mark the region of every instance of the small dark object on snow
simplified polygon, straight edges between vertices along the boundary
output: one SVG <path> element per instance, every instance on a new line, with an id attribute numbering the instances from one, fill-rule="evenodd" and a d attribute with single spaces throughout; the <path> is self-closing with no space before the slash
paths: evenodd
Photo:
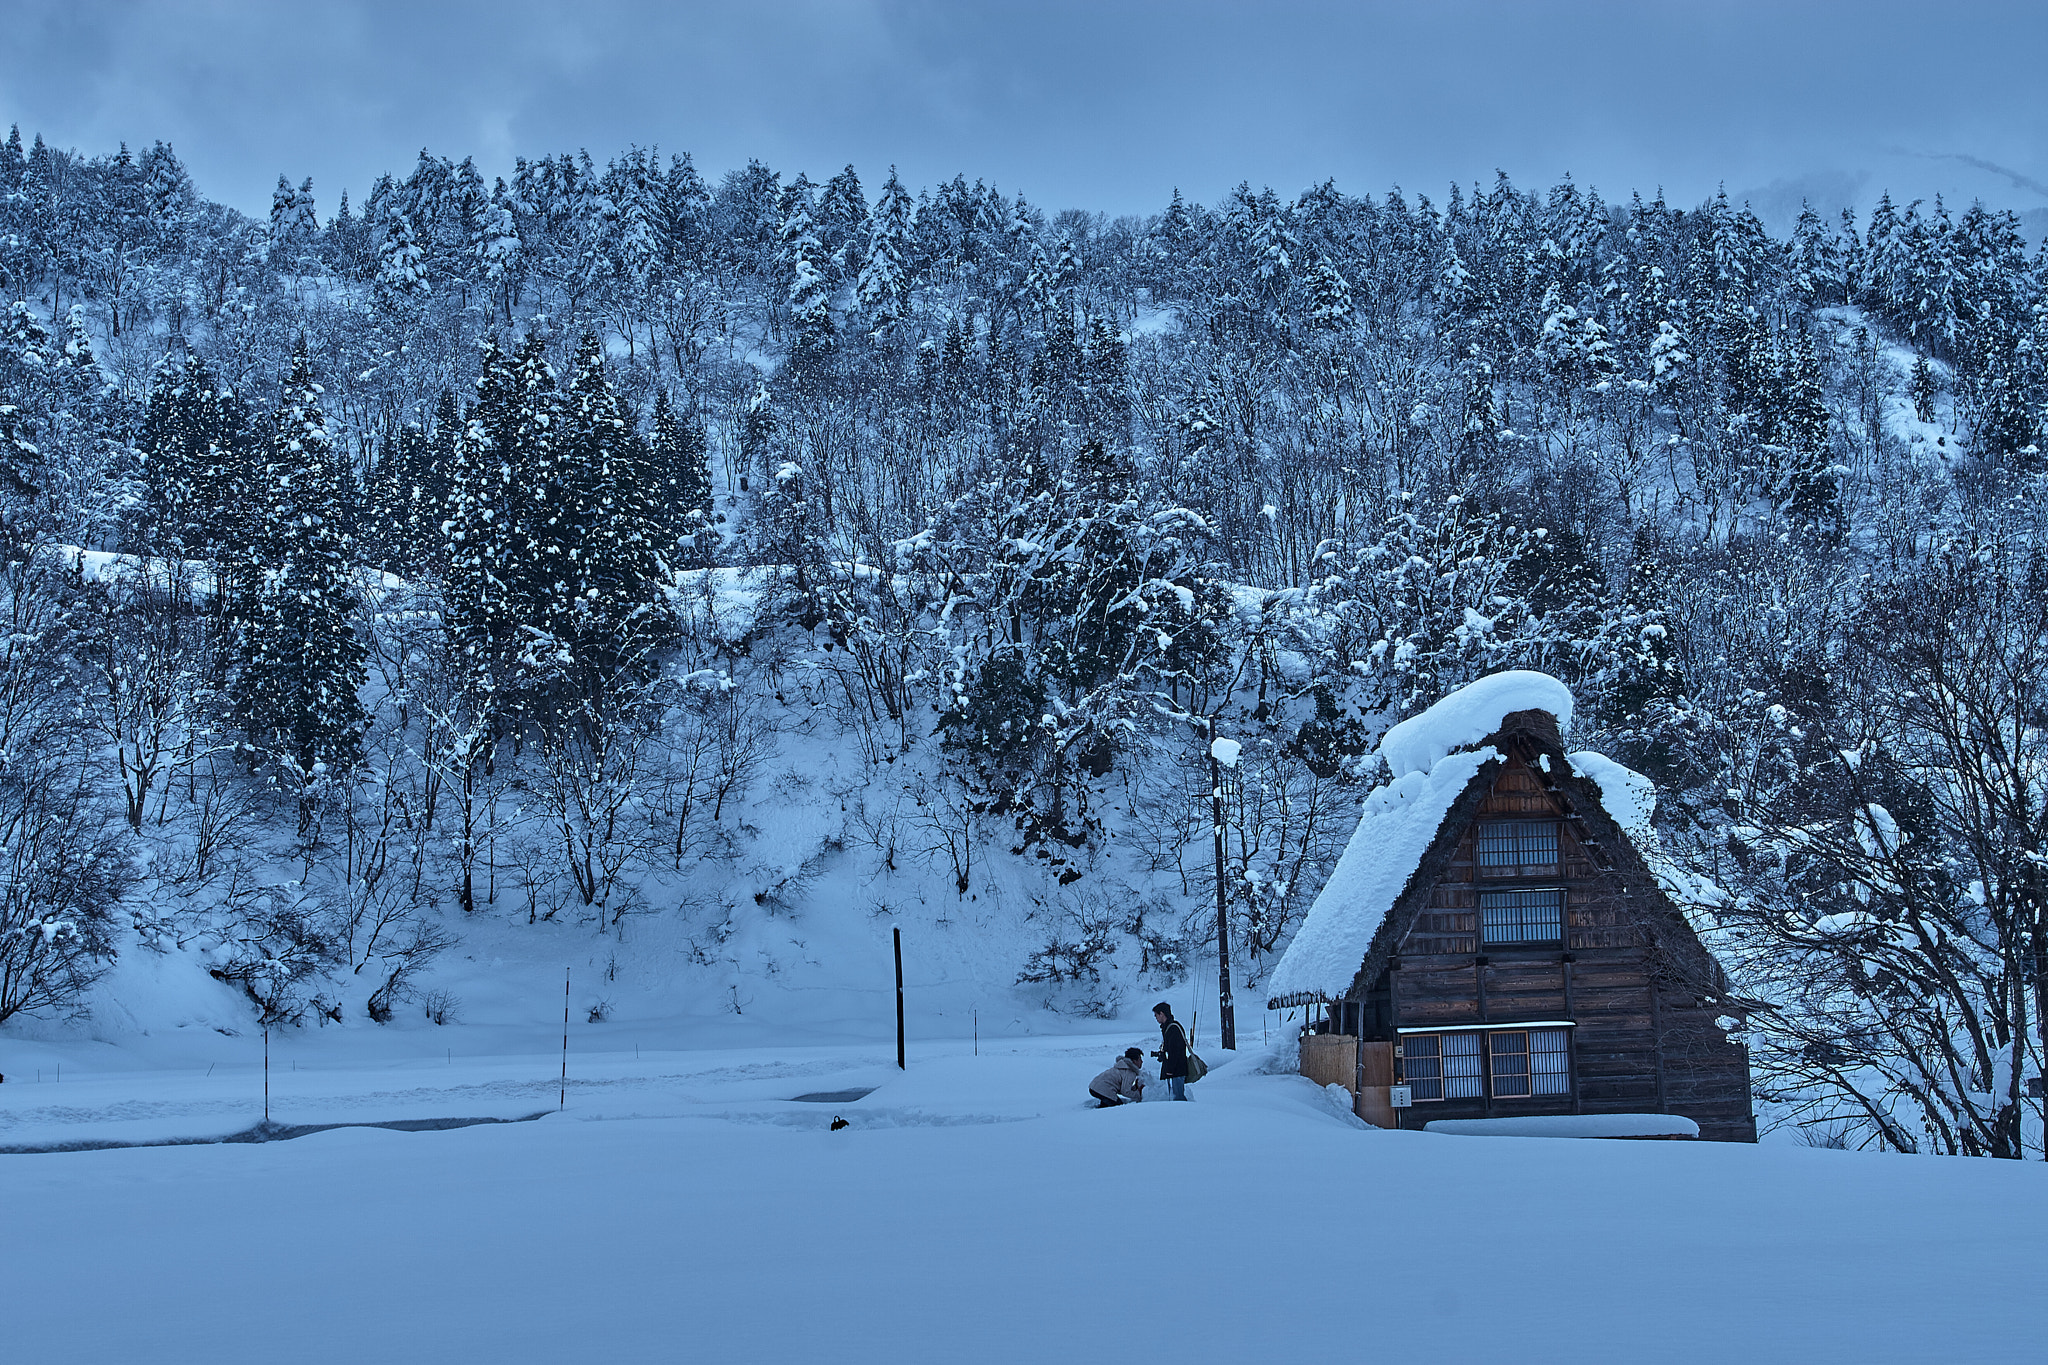
<path id="1" fill-rule="evenodd" d="M 850 1123 L 842 1117 L 835 1116 L 830 1125 L 830 1131 L 836 1131 L 850 1127 Z"/>

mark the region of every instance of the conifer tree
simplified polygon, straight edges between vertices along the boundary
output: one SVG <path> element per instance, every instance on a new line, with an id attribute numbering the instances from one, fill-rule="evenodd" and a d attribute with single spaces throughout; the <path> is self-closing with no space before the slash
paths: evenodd
<path id="1" fill-rule="evenodd" d="M 658 391 L 649 440 L 657 531 L 655 550 L 674 567 L 703 567 L 712 563 L 717 547 L 717 538 L 711 522 L 712 502 L 707 439 L 701 420 L 694 414 L 677 415 L 665 389 Z"/>
<path id="2" fill-rule="evenodd" d="M 620 669 L 636 674 L 646 666 L 649 646 L 659 637 L 660 572 L 663 510 L 657 502 L 660 490 L 647 442 L 633 429 L 628 410 L 608 380 L 600 341 L 587 333 L 579 349 L 565 405 L 564 472 L 575 483 L 580 522 L 575 538 L 578 596 L 570 641 L 580 693 L 588 698 L 618 684 Z"/>
<path id="3" fill-rule="evenodd" d="M 513 358 L 511 372 L 515 400 L 507 453 L 519 503 L 514 513 L 516 551 L 506 567 L 515 618 L 527 641 L 523 664 L 533 675 L 544 674 L 565 663 L 585 585 L 581 560 L 583 535 L 592 495 L 590 472 L 576 465 L 553 372 L 546 363 L 541 335 L 530 334 Z"/>
<path id="4" fill-rule="evenodd" d="M 467 676 L 466 683 L 481 699 L 480 708 L 491 713 L 501 704 L 494 699 L 514 682 L 511 665 L 521 639 L 512 583 L 520 553 L 519 519 L 524 510 L 518 473 L 519 392 L 512 362 L 493 335 L 483 340 L 477 398 L 455 444 L 455 465 L 448 520 L 445 525 L 449 630 Z"/>
<path id="5" fill-rule="evenodd" d="M 406 577 L 418 575 L 433 563 L 432 549 L 442 517 L 436 514 L 429 437 L 416 423 L 408 423 L 384 442 L 372 479 L 363 551 L 368 561 Z"/>
<path id="6" fill-rule="evenodd" d="M 856 299 L 869 320 L 870 334 L 877 337 L 886 336 L 902 317 L 907 279 L 907 258 L 912 238 L 912 201 L 898 179 L 893 165 L 873 214 L 867 224 L 864 259 L 856 286 Z"/>
<path id="7" fill-rule="evenodd" d="M 298 799 L 300 833 L 308 831 L 325 785 L 351 772 L 361 761 L 365 713 L 358 693 L 366 677 L 366 651 L 356 635 L 340 459 L 330 437 L 304 339 L 299 340 L 266 449 L 261 510 L 266 571 L 241 642 L 241 661 L 233 683 L 234 708 L 254 751 L 276 765 Z"/>
<path id="8" fill-rule="evenodd" d="M 1327 257 L 1322 257 L 1308 279 L 1308 322 L 1311 330 L 1325 333 L 1339 331 L 1350 324 L 1352 313 L 1352 291 L 1339 270 Z"/>
<path id="9" fill-rule="evenodd" d="M 818 233 L 825 253 L 824 270 L 834 286 L 857 279 L 861 265 L 861 240 L 870 213 L 853 165 L 849 165 L 827 182 L 820 199 L 818 214 Z"/>
<path id="10" fill-rule="evenodd" d="M 379 250 L 376 283 L 378 299 L 385 307 L 397 309 L 411 306 L 425 297 L 428 289 L 426 257 L 410 217 L 399 213 L 388 222 Z"/>

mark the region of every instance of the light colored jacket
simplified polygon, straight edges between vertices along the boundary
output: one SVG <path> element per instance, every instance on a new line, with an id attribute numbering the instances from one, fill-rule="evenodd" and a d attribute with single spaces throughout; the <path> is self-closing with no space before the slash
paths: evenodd
<path id="1" fill-rule="evenodd" d="M 1149 1078 L 1138 1062 L 1126 1057 L 1119 1057 L 1111 1068 L 1099 1074 L 1090 1084 L 1090 1091 L 1099 1096 L 1107 1096 L 1123 1102 L 1136 1102 L 1142 1100 L 1142 1091 Z"/>

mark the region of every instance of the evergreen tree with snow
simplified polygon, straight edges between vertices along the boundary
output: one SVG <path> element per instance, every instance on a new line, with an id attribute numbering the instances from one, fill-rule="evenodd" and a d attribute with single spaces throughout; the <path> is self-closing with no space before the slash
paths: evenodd
<path id="1" fill-rule="evenodd" d="M 912 233 L 912 202 L 892 167 L 872 216 L 867 220 L 864 256 L 855 291 L 858 304 L 868 317 L 870 334 L 878 338 L 889 334 L 903 315 L 908 270 L 907 259 Z"/>
<path id="2" fill-rule="evenodd" d="M 860 272 L 862 261 L 861 246 L 870 211 L 853 165 L 849 165 L 828 181 L 820 197 L 817 218 L 818 235 L 824 252 L 823 270 L 833 286 L 854 281 Z"/>
<path id="3" fill-rule="evenodd" d="M 639 676 L 645 670 L 653 644 L 665 636 L 661 574 L 666 509 L 658 500 L 662 492 L 648 444 L 634 429 L 628 409 L 609 381 L 600 342 L 588 333 L 579 348 L 564 405 L 564 476 L 574 482 L 581 523 L 574 535 L 579 594 L 569 636 L 578 694 L 587 697 L 618 686 L 625 675 Z"/>
<path id="4" fill-rule="evenodd" d="M 513 404 L 508 426 L 496 436 L 508 463 L 514 488 L 512 554 L 504 567 L 514 619 L 523 637 L 521 664 L 530 679 L 546 676 L 566 663 L 587 583 L 583 556 L 585 528 L 591 515 L 594 472 L 577 464 L 553 370 L 546 361 L 543 336 L 531 332 L 511 359 L 509 370 Z"/>
<path id="5" fill-rule="evenodd" d="M 428 291 L 426 256 L 410 218 L 400 213 L 389 220 L 379 247 L 375 282 L 378 300 L 388 309 L 402 309 L 413 306 L 424 299 Z"/>
<path id="6" fill-rule="evenodd" d="M 665 389 L 658 391 L 649 436 L 657 532 L 655 549 L 673 567 L 703 567 L 713 562 L 717 548 L 717 533 L 711 524 L 712 500 L 707 437 L 701 420 L 695 413 L 677 414 Z"/>
<path id="7" fill-rule="evenodd" d="M 1307 283 L 1308 299 L 1307 320 L 1311 331 L 1321 333 L 1337 332 L 1350 325 L 1352 314 L 1352 292 L 1348 283 L 1332 261 L 1323 256 L 1310 274 Z"/>
<path id="8" fill-rule="evenodd" d="M 1926 355 L 1918 354 L 1915 358 L 1908 385 L 1908 396 L 1918 420 L 1926 423 L 1934 421 L 1936 404 L 1940 393 L 1940 383 Z"/>
<path id="9" fill-rule="evenodd" d="M 253 444 L 246 409 L 238 397 L 227 391 L 197 352 L 189 352 L 174 365 L 168 357 L 158 371 L 147 407 L 140 444 L 144 454 L 149 508 L 157 545 L 170 554 L 206 555 L 225 543 L 241 503 L 256 492 L 256 460 L 248 454 Z"/>
<path id="10" fill-rule="evenodd" d="M 513 362 L 493 335 L 483 340 L 476 400 L 457 439 L 446 539 L 448 627 L 467 686 L 481 699 L 481 709 L 495 715 L 516 678 L 513 666 L 523 640 L 521 607 L 514 590 L 525 548 L 520 531 L 525 508 L 521 444 L 521 393 Z"/>
<path id="11" fill-rule="evenodd" d="M 298 802 L 300 834 L 308 833 L 324 790 L 359 766 L 366 718 L 359 694 L 366 677 L 366 652 L 355 631 L 349 538 L 344 527 L 344 479 L 303 338 L 296 348 L 265 453 L 261 509 L 265 575 L 240 643 L 241 656 L 231 689 L 235 712 L 254 754 L 275 766 Z"/>

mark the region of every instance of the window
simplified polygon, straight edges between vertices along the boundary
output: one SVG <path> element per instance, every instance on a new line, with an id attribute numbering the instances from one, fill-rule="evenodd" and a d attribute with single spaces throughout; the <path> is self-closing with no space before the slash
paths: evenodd
<path id="1" fill-rule="evenodd" d="M 1548 1028 L 1404 1035 L 1402 1074 L 1415 1102 L 1481 1098 L 1489 1075 L 1494 1098 L 1525 1098 L 1570 1094 L 1566 1029 Z"/>
<path id="2" fill-rule="evenodd" d="M 1558 1029 L 1490 1033 L 1489 1038 L 1491 1052 L 1493 1095 L 1499 1098 L 1568 1094 L 1568 1068 L 1564 1030 Z"/>
<path id="3" fill-rule="evenodd" d="M 1479 824 L 1476 841 L 1477 862 L 1482 868 L 1517 868 L 1529 866 L 1556 866 L 1559 862 L 1559 843 L 1558 824 L 1553 821 L 1484 821 Z"/>
<path id="4" fill-rule="evenodd" d="M 1564 894 L 1562 889 L 1516 890 L 1479 893 L 1482 944 L 1558 943 L 1562 937 Z"/>
<path id="5" fill-rule="evenodd" d="M 1444 1086 L 1446 1099 L 1477 1098 L 1482 1094 L 1482 1081 L 1480 1035 L 1473 1033 L 1455 1033 L 1442 1036 L 1445 1079 Z"/>

